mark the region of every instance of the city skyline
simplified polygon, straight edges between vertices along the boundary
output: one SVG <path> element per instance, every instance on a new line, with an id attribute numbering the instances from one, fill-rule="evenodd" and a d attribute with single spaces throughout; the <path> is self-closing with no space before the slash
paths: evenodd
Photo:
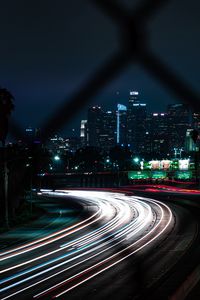
<path id="1" fill-rule="evenodd" d="M 137 90 L 133 90 L 129 89 L 126 94 L 126 99 L 123 98 L 120 102 L 119 96 L 119 92 L 115 92 L 116 96 L 115 102 L 111 104 L 112 105 L 106 103 L 102 104 L 101 100 L 97 101 L 90 105 L 86 107 L 85 108 L 80 115 L 76 118 L 76 122 L 77 123 L 71 124 L 75 126 L 68 126 L 67 129 L 68 130 L 64 129 L 56 133 L 56 134 L 60 134 L 66 136 L 70 136 L 70 134 L 74 135 L 74 133 L 79 136 L 80 130 L 80 126 L 81 120 L 86 120 L 88 115 L 88 109 L 92 108 L 93 107 L 99 107 L 105 112 L 116 112 L 118 109 L 118 105 L 128 106 L 129 97 L 131 92 L 135 92 L 138 93 L 139 99 L 138 99 L 141 103 L 145 103 L 146 105 L 147 110 L 147 114 L 154 114 L 152 113 L 158 114 L 163 113 L 167 113 L 167 107 L 170 105 L 181 105 L 184 103 L 180 102 L 171 102 L 162 104 L 163 109 L 159 109 L 159 105 L 156 110 L 156 107 L 153 110 L 152 107 L 144 98 L 143 100 L 142 95 L 141 97 L 142 92 Z M 28 124 L 24 124 L 24 128 L 29 128 L 27 127 L 36 128 L 40 128 L 39 126 L 35 126 L 30 123 L 26 123 Z M 192 108 L 188 107 L 191 111 L 192 114 Z"/>
<path id="2" fill-rule="evenodd" d="M 113 92 L 113 95 L 110 102 L 105 102 L 105 100 L 98 96 L 98 100 L 95 100 L 86 107 L 79 112 L 72 122 L 70 122 L 62 129 L 57 132 L 58 134 L 70 136 L 75 131 L 77 136 L 78 134 L 79 136 L 80 125 L 80 121 L 83 119 L 87 119 L 87 112 L 89 107 L 97 106 L 101 106 L 101 108 L 105 111 L 115 111 L 117 110 L 117 106 L 118 104 L 127 105 L 128 103 L 128 99 L 130 92 L 134 89 L 128 89 L 127 91 L 119 92 L 120 91 Z M 158 100 L 159 105 L 152 107 L 151 103 L 149 103 L 148 99 L 143 99 L 142 96 L 144 93 L 144 91 L 139 91 L 140 99 L 143 102 L 147 104 L 148 112 L 150 113 L 154 113 L 152 112 L 158 113 L 165 112 L 168 104 L 178 104 L 182 102 L 172 101 L 167 103 L 163 103 L 159 101 Z M 37 122 L 31 121 L 33 122 L 25 120 L 21 124 L 23 128 L 33 127 L 34 128 L 41 128 L 41 124 L 37 124 Z M 12 114 L 11 118 L 15 119 L 16 114 L 19 114 L 19 110 L 17 106 L 18 104 L 15 99 L 15 109 L 13 113 Z M 126 95 L 122 97 L 121 98 L 121 94 Z M 108 95 L 106 98 L 109 99 Z"/>
<path id="3" fill-rule="evenodd" d="M 199 147 L 199 137 L 195 145 L 191 134 L 193 130 L 197 130 L 197 135 L 199 135 L 200 123 L 200 114 L 191 110 L 190 107 L 184 104 L 168 104 L 165 111 L 159 112 L 150 112 L 146 103 L 140 99 L 139 91 L 130 91 L 127 103 L 123 103 L 117 105 L 116 109 L 106 110 L 100 106 L 96 106 L 88 107 L 87 114 L 87 118 L 79 120 L 79 127 L 77 131 L 73 130 L 71 135 L 56 135 L 49 137 L 49 142 L 47 146 L 62 153 L 66 153 L 66 151 L 71 151 L 75 153 L 79 148 L 94 147 L 103 151 L 109 153 L 112 148 L 116 146 L 127 146 L 134 154 L 153 158 L 154 156 L 161 157 L 167 157 L 183 153 L 189 153 L 195 151 L 195 147 Z M 39 137 L 42 132 L 27 127 L 26 132 L 27 140 L 37 143 Z"/>
<path id="4" fill-rule="evenodd" d="M 47 117 L 53 114 L 59 105 L 70 98 L 73 93 L 80 89 L 102 64 L 119 48 L 120 38 L 115 25 L 108 16 L 91 2 L 78 0 L 68 3 L 62 0 L 56 6 L 52 0 L 39 2 L 30 0 L 28 4 L 24 0 L 11 3 L 4 1 L 1 5 L 2 14 L 0 22 L 0 35 L 2 40 L 0 52 L 1 73 L 0 78 L 0 85 L 11 91 L 15 97 L 16 108 L 13 117 L 24 127 L 31 123 L 34 127 L 42 127 Z M 163 6 L 148 25 L 149 41 L 152 50 L 172 69 L 195 90 L 199 90 L 198 74 L 200 66 L 199 55 L 199 46 L 199 19 L 198 12 L 200 8 L 200 4 L 198 0 L 185 1 L 172 1 Z M 142 97 L 153 110 L 158 106 L 160 111 L 166 103 L 182 102 L 182 98 L 177 98 L 140 65 L 132 63 L 102 89 L 87 105 L 92 105 L 101 101 L 103 106 L 115 104 L 116 91 L 120 92 L 120 103 L 126 98 L 126 91 L 130 88 L 142 91 Z M 82 108 L 67 127 L 72 128 L 76 125 L 83 113 Z M 138 2 L 128 1 L 119 1 L 128 9 L 137 6 Z"/>

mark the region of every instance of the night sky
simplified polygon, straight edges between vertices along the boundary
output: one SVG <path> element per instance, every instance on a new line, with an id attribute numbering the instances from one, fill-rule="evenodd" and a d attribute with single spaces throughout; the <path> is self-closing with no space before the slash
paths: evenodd
<path id="1" fill-rule="evenodd" d="M 14 94 L 16 107 L 13 117 L 20 122 L 23 127 L 30 125 L 40 127 L 45 121 L 47 116 L 53 113 L 58 105 L 68 98 L 72 92 L 80 87 L 102 62 L 119 47 L 118 31 L 112 21 L 89 0 L 59 0 L 55 1 L 49 0 L 8 0 L 4 1 L 0 0 L 1 15 L 0 20 L 0 86 L 8 88 Z M 198 92 L 199 90 L 200 56 L 200 0 L 174 0 L 167 3 L 152 19 L 148 26 L 149 42 L 153 50 Z M 104 89 L 96 98 L 92 100 L 91 104 L 100 104 L 107 109 L 113 109 L 118 101 L 126 105 L 128 99 L 129 90 L 139 90 L 142 100 L 146 102 L 150 111 L 165 111 L 166 104 L 181 101 L 164 88 L 141 67 L 136 64 L 130 66 L 117 78 Z M 64 130 L 67 135 L 72 127 L 79 127 L 79 120 L 86 117 L 87 108 L 86 106 Z M 117 0 L 130 9 L 140 1 Z M 119 94 L 117 98 L 116 94 L 117 90 Z"/>

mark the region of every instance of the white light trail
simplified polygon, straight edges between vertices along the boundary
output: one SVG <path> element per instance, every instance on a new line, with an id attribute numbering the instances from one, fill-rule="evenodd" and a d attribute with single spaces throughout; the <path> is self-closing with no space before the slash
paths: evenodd
<path id="1" fill-rule="evenodd" d="M 7 299 L 41 284 L 42 283 L 60 275 L 69 270 L 73 270 L 76 266 L 87 264 L 95 257 L 98 262 L 58 283 L 38 293 L 33 297 L 38 298 L 52 292 L 66 285 L 73 280 L 79 281 L 68 287 L 64 291 L 56 293 L 55 297 L 59 297 L 71 290 L 114 266 L 130 256 L 146 247 L 165 232 L 172 222 L 172 212 L 166 205 L 158 201 L 141 197 L 130 196 L 126 196 L 120 193 L 109 192 L 83 191 L 60 191 L 49 193 L 51 196 L 76 197 L 93 206 L 97 207 L 97 212 L 88 218 L 70 227 L 64 229 L 54 234 L 38 240 L 10 250 L 10 252 L 4 252 L 6 259 L 12 258 L 20 253 L 22 256 L 26 253 L 32 250 L 32 246 L 36 249 L 42 244 L 47 253 L 28 259 L 23 262 L 9 267 L 0 272 L 3 273 L 19 268 L 32 264 L 41 259 L 42 263 L 7 277 L 0 281 L 0 286 L 11 280 L 15 282 L 2 288 L 0 291 L 6 293 L 11 289 L 20 286 L 15 292 L 11 292 L 0 299 Z M 68 236 L 72 234 L 73 228 L 76 232 L 80 232 L 80 237 L 59 245 L 52 243 L 55 241 L 64 241 Z M 81 233 L 83 228 L 89 228 L 93 223 L 97 224 L 100 222 L 99 226 L 88 233 Z M 103 254 L 108 254 L 107 258 L 98 261 L 98 257 Z M 159 214 L 159 219 L 155 220 L 155 208 Z M 23 286 L 26 282 L 34 279 L 34 283 Z M 123 245 L 123 249 L 118 251 L 116 245 Z M 108 250 L 112 250 L 117 253 L 110 255 Z M 67 250 L 71 251 L 66 254 L 58 254 Z M 87 273 L 87 278 L 80 279 Z M 51 251 L 47 250 L 51 245 Z M 23 279 L 17 279 L 23 275 Z M 54 258 L 49 258 L 54 254 Z M 127 249 L 130 253 L 127 254 Z M 61 269 L 56 271 L 59 267 Z"/>

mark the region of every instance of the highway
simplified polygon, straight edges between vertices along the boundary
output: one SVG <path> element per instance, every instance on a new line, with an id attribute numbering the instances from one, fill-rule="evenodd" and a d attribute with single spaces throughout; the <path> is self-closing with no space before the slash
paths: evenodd
<path id="1" fill-rule="evenodd" d="M 167 205 L 160 201 L 146 197 L 132 195 L 120 192 L 116 192 L 77 190 L 61 190 L 53 192 L 42 192 L 45 197 L 56 199 L 58 206 L 60 201 L 66 201 L 66 207 L 68 200 L 74 201 L 82 205 L 85 212 L 84 217 L 71 225 L 67 224 L 57 231 L 51 232 L 47 235 L 29 242 L 20 244 L 14 247 L 9 247 L 0 252 L 0 299 L 82 299 L 86 298 L 93 299 L 106 299 L 115 291 L 115 298 L 124 299 L 139 294 L 138 282 L 132 284 L 131 289 L 122 296 L 122 290 L 117 294 L 116 282 L 123 287 L 127 274 L 135 275 L 140 282 L 141 271 L 137 269 L 141 258 L 146 256 L 144 266 L 149 266 L 144 284 L 148 285 L 150 277 L 152 282 L 156 281 L 156 274 L 162 275 L 155 262 L 159 256 L 160 261 L 159 266 L 174 263 L 174 256 L 178 260 L 176 251 L 170 253 L 169 258 L 163 256 L 163 244 L 167 253 L 166 244 L 174 249 L 182 241 L 178 239 L 179 235 L 177 224 L 180 226 L 181 220 L 177 223 L 177 215 L 176 208 Z M 194 224 L 187 228 L 190 233 L 185 241 L 183 248 L 186 249 L 193 239 Z M 161 252 L 155 253 L 156 247 L 161 247 Z M 173 241 L 168 238 L 174 233 Z"/>

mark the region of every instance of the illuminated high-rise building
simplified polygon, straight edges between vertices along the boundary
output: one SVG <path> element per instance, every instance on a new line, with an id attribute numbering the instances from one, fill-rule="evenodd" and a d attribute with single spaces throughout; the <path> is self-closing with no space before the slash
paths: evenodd
<path id="1" fill-rule="evenodd" d="M 131 149 L 136 153 L 140 153 L 145 152 L 145 138 L 146 130 L 145 126 L 146 118 L 146 103 L 144 103 L 140 102 L 139 97 L 139 93 L 136 91 L 131 91 L 130 94 L 127 113 L 127 143 L 130 144 Z"/>
<path id="2" fill-rule="evenodd" d="M 127 145 L 127 107 L 125 105 L 119 104 L 117 106 L 117 133 L 116 140 L 117 144 L 122 145 Z"/>
<path id="3" fill-rule="evenodd" d="M 197 130 L 199 134 L 196 144 L 196 145 L 200 150 L 200 112 L 193 112 L 192 115 L 192 125 L 193 129 Z"/>
<path id="4" fill-rule="evenodd" d="M 146 147 L 146 152 L 155 155 L 157 155 L 157 157 L 161 156 L 165 156 L 168 154 L 169 150 L 168 129 L 168 121 L 167 114 L 165 113 L 152 113 L 148 115 L 148 116 L 146 124 L 146 144 L 145 149 Z"/>
<path id="5" fill-rule="evenodd" d="M 108 111 L 104 112 L 99 106 L 94 106 L 88 110 L 88 144 L 89 146 L 98 147 L 103 149 L 107 151 L 116 144 L 116 111 Z"/>
<path id="6" fill-rule="evenodd" d="M 196 150 L 196 147 L 191 135 L 191 131 L 192 133 L 193 129 L 187 129 L 186 133 L 185 142 L 185 151 L 188 152 L 192 152 Z"/>
<path id="7" fill-rule="evenodd" d="M 172 104 L 168 105 L 167 113 L 168 117 L 168 130 L 169 146 L 172 153 L 174 148 L 175 148 L 179 149 L 184 148 L 185 140 L 186 133 L 187 129 L 191 128 L 190 119 L 190 110 L 188 106 L 184 104 Z"/>
<path id="8" fill-rule="evenodd" d="M 25 143 L 26 143 L 30 146 L 32 144 L 41 144 L 41 132 L 40 128 L 33 128 L 30 126 L 25 129 Z"/>
<path id="9" fill-rule="evenodd" d="M 35 134 L 35 129 L 30 126 L 25 129 L 25 133 L 26 143 L 31 144 L 34 142 Z"/>
<path id="10" fill-rule="evenodd" d="M 192 118 L 193 128 L 199 131 L 200 131 L 200 112 L 193 112 L 192 114 Z"/>
<path id="11" fill-rule="evenodd" d="M 104 112 L 103 111 L 100 106 L 94 106 L 90 108 L 89 107 L 88 114 L 88 145 L 94 147 L 98 147 L 102 146 L 100 144 L 99 137 L 100 133 L 102 130 L 102 121 Z"/>
<path id="12" fill-rule="evenodd" d="M 107 111 L 103 113 L 102 118 L 102 122 L 99 134 L 99 143 L 101 148 L 108 152 L 110 149 L 116 145 L 116 111 Z"/>
<path id="13" fill-rule="evenodd" d="M 87 120 L 81 120 L 80 135 L 81 148 L 82 147 L 86 147 L 88 144 L 88 131 Z"/>

